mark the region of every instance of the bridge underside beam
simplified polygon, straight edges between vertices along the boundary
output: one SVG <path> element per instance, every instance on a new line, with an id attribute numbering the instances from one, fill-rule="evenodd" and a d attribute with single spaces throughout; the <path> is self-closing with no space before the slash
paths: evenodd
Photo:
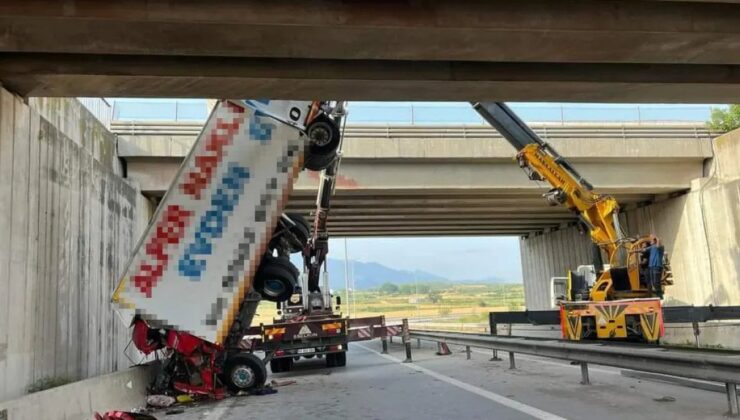
<path id="1" fill-rule="evenodd" d="M 740 26 L 740 5 L 730 2 L 525 0 L 510 2 L 463 2 L 452 0 L 372 3 L 362 2 L 262 2 L 246 0 L 172 2 L 167 0 L 52 1 L 9 0 L 0 5 L 0 51 L 6 54 L 0 66 L 0 81 L 23 95 L 67 96 L 241 97 L 304 98 L 470 100 L 474 99 L 603 101 L 734 101 L 738 96 Z"/>
<path id="2" fill-rule="evenodd" d="M 486 195 L 498 197 L 502 202 L 521 203 L 523 196 L 511 197 L 511 194 L 524 194 L 537 200 L 537 196 L 548 189 L 545 184 L 529 181 L 520 168 L 508 161 L 472 163 L 468 162 L 400 163 L 382 161 L 374 163 L 371 159 L 363 161 L 347 161 L 342 164 L 341 175 L 337 183 L 337 196 L 343 195 L 360 205 L 372 206 L 380 203 L 384 204 L 407 202 L 407 194 L 416 192 L 435 191 L 448 195 L 461 194 L 474 194 L 473 199 L 460 203 L 473 207 L 477 205 L 475 201 Z M 579 162 L 579 170 L 597 189 L 608 193 L 661 194 L 687 189 L 692 179 L 702 176 L 701 164 L 691 160 L 671 160 L 660 161 L 616 162 Z M 129 177 L 137 182 L 146 195 L 163 195 L 181 164 L 173 159 L 164 160 L 130 159 L 127 164 Z M 306 196 L 312 203 L 318 184 L 318 172 L 302 172 L 294 188 L 296 196 Z M 375 198 L 382 195 L 393 199 L 380 201 Z M 417 201 L 413 204 L 424 205 L 432 204 Z"/>
<path id="3" fill-rule="evenodd" d="M 6 51 L 105 54 L 246 57 L 280 57 L 330 59 L 505 61 L 724 64 L 740 64 L 736 50 L 740 37 L 740 7 L 734 2 L 718 0 L 701 2 L 630 1 L 521 0 L 514 2 L 463 2 L 452 0 L 377 3 L 321 1 L 307 2 L 239 0 L 174 2 L 169 0 L 109 0 L 105 2 L 70 0 L 63 2 L 52 0 L 6 0 L 0 9 L 1 48 Z"/>
<path id="4" fill-rule="evenodd" d="M 446 235 L 522 235 L 540 232 L 575 223 L 577 218 L 561 206 L 550 207 L 540 195 L 548 189 L 543 185 L 528 181 L 516 166 L 508 162 L 486 164 L 500 174 L 496 176 L 470 176 L 470 163 L 456 163 L 456 168 L 446 168 L 443 173 L 450 173 L 450 178 L 438 176 L 439 166 L 407 163 L 394 166 L 387 162 L 363 163 L 350 160 L 342 165 L 342 175 L 332 200 L 332 207 L 328 225 L 333 236 L 423 236 Z M 615 195 L 624 206 L 655 200 L 657 194 L 669 194 L 687 187 L 675 173 L 670 185 L 647 184 L 633 180 L 628 186 L 619 180 L 629 176 L 610 179 L 610 171 L 628 170 L 614 163 L 600 164 L 601 176 L 592 176 L 599 191 Z M 145 194 L 156 198 L 163 195 L 180 163 L 176 159 L 156 160 L 128 159 L 128 177 L 138 183 Z M 310 220 L 315 207 L 317 181 L 315 173 L 302 172 L 288 203 L 287 211 L 299 212 Z M 654 163 L 645 167 L 639 172 L 644 179 L 662 179 L 660 172 L 667 171 L 670 165 Z M 363 164 L 368 164 L 368 174 L 362 175 Z M 680 164 L 673 162 L 671 166 L 687 171 Z M 503 176 L 510 168 L 513 176 Z"/>
<path id="5" fill-rule="evenodd" d="M 740 65 L 605 63 L 600 64 L 528 62 L 400 61 L 310 59 L 139 56 L 5 53 L 0 58 L 0 81 L 22 96 L 185 97 L 266 97 L 278 99 L 310 99 L 318 97 L 339 97 L 349 100 L 461 100 L 643 102 L 733 102 L 740 94 Z"/>

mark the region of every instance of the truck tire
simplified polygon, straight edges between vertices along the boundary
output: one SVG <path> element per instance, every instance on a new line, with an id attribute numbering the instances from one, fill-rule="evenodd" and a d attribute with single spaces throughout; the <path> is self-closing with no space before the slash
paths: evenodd
<path id="1" fill-rule="evenodd" d="M 347 360 L 346 356 L 346 352 L 339 352 L 341 353 L 336 353 L 334 354 L 335 358 L 335 366 L 338 367 L 342 367 L 346 366 L 346 360 Z"/>
<path id="2" fill-rule="evenodd" d="M 336 157 L 336 152 L 329 154 L 323 155 L 317 154 L 313 154 L 307 149 L 306 154 L 304 161 L 304 167 L 309 170 L 314 171 L 320 171 L 326 168 L 333 162 Z"/>
<path id="3" fill-rule="evenodd" d="M 326 115 L 322 114 L 316 117 L 306 128 L 306 133 L 309 139 L 309 144 L 308 148 L 311 155 L 320 155 L 324 156 L 333 154 L 339 146 L 341 134 L 336 122 Z"/>
<path id="4" fill-rule="evenodd" d="M 290 227 L 289 230 L 297 239 L 299 243 L 291 243 L 291 252 L 294 253 L 303 251 L 303 249 L 307 244 L 311 235 L 310 232 L 310 226 L 304 217 L 298 213 L 285 213 L 295 224 L 295 226 Z"/>
<path id="5" fill-rule="evenodd" d="M 294 363 L 293 358 L 287 357 L 289 358 L 278 359 L 282 362 L 281 371 L 283 372 L 287 372 L 291 371 L 294 365 Z"/>
<path id="6" fill-rule="evenodd" d="M 266 367 L 262 360 L 253 354 L 249 353 L 239 353 L 229 356 L 225 362 L 222 376 L 222 382 L 234 393 L 241 391 L 251 391 L 263 387 L 267 377 Z"/>
<path id="7" fill-rule="evenodd" d="M 285 359 L 271 359 L 270 362 L 270 369 L 273 374 L 283 372 L 283 360 Z"/>
<path id="8" fill-rule="evenodd" d="M 329 369 L 330 368 L 336 367 L 336 362 L 335 353 L 328 353 L 330 354 L 326 354 L 325 361 L 326 359 L 326 365 Z"/>
<path id="9" fill-rule="evenodd" d="M 299 271 L 287 258 L 275 257 L 266 254 L 262 261 L 255 276 L 253 286 L 255 290 L 261 294 L 264 299 L 274 302 L 282 302 L 286 300 L 293 294 L 298 282 Z"/>

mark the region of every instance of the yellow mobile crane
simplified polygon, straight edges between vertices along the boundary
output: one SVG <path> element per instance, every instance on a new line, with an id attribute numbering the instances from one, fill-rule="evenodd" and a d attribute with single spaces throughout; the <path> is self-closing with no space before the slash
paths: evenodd
<path id="1" fill-rule="evenodd" d="M 647 269 L 643 265 L 642 258 L 645 248 L 657 240 L 652 236 L 628 237 L 620 226 L 618 202 L 611 196 L 594 192 L 592 185 L 581 176 L 573 167 L 548 144 L 541 139 L 503 103 L 493 102 L 472 103 L 474 108 L 484 119 L 501 133 L 517 150 L 516 160 L 531 180 L 547 181 L 552 187 L 544 196 L 551 205 L 563 205 L 578 215 L 580 220 L 588 227 L 592 241 L 600 249 L 595 267 L 596 279 L 591 285 L 582 273 L 570 271 L 567 278 L 566 295 L 560 303 L 560 316 L 563 339 L 578 340 L 587 338 L 610 339 L 636 339 L 656 343 L 664 333 L 661 304 L 664 286 L 672 284 L 672 277 L 666 255 L 660 275 L 660 284 L 652 288 L 648 288 Z M 601 251 L 608 258 L 608 267 L 601 263 Z"/>

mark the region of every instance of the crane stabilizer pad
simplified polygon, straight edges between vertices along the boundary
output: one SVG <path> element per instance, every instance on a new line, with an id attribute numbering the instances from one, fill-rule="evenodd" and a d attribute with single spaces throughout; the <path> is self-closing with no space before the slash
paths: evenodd
<path id="1" fill-rule="evenodd" d="M 222 343 L 232 323 L 241 301 L 251 287 L 252 278 L 263 255 L 275 224 L 283 209 L 294 180 L 301 167 L 305 138 L 299 129 L 250 106 L 245 101 L 221 101 L 216 106 L 156 212 L 138 245 L 112 298 L 124 321 L 130 323 L 134 315 L 140 315 L 153 327 L 170 328 L 185 331 L 214 343 Z M 295 102 L 296 108 L 307 109 L 311 102 Z"/>

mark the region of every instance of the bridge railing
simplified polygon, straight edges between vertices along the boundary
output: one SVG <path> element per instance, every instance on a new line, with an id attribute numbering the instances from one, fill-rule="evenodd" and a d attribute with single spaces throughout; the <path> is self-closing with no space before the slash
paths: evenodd
<path id="1" fill-rule="evenodd" d="M 706 140 L 715 137 L 720 133 L 713 133 L 700 123 L 666 123 L 649 125 L 643 124 L 615 123 L 570 123 L 563 125 L 556 125 L 545 123 L 530 123 L 533 130 L 545 140 L 564 138 L 615 139 L 644 138 L 657 139 L 689 139 Z M 452 139 L 485 138 L 501 138 L 500 134 L 491 128 L 482 126 L 459 125 L 347 125 L 345 134 L 347 138 L 417 138 L 421 139 L 440 138 Z M 197 122 L 147 121 L 113 121 L 110 128 L 116 134 L 135 136 L 152 135 L 175 136 L 197 136 L 203 125 Z"/>
<path id="2" fill-rule="evenodd" d="M 538 121 L 563 124 L 574 122 L 629 122 L 650 124 L 656 122 L 704 122 L 710 118 L 712 108 L 721 107 L 720 105 L 700 104 L 599 104 L 523 103 L 510 103 L 515 112 L 525 121 L 530 122 Z M 484 124 L 483 120 L 468 104 L 460 102 L 427 103 L 401 102 L 379 103 L 369 102 L 350 102 L 349 107 L 348 123 L 353 124 L 382 123 L 413 125 L 436 124 Z M 209 111 L 205 100 L 187 99 L 174 100 L 116 100 L 113 112 L 115 120 L 164 120 L 185 122 L 190 121 L 204 121 Z"/>

